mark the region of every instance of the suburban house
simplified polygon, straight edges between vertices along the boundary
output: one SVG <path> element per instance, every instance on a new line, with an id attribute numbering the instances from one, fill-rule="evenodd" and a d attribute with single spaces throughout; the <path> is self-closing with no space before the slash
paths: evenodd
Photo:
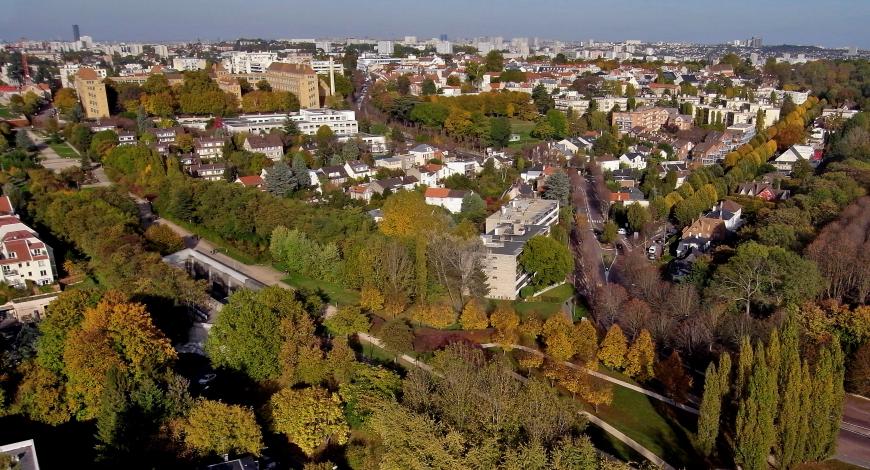
<path id="1" fill-rule="evenodd" d="M 642 191 L 635 187 L 623 187 L 619 191 L 610 193 L 609 199 L 611 203 L 621 202 L 626 206 L 633 204 L 637 204 L 643 207 L 647 207 L 649 205 L 649 201 L 644 196 Z"/>
<path id="2" fill-rule="evenodd" d="M 419 183 L 416 177 L 410 176 L 405 176 L 401 177 L 396 177 L 373 181 L 368 185 L 372 192 L 382 195 L 388 190 L 394 193 L 400 190 L 411 190 L 417 187 Z"/>
<path id="3" fill-rule="evenodd" d="M 425 201 L 427 204 L 442 207 L 455 214 L 461 212 L 462 206 L 462 202 L 465 196 L 469 195 L 471 191 L 458 190 L 443 188 L 437 188 L 431 187 L 426 189 L 425 194 Z"/>
<path id="4" fill-rule="evenodd" d="M 665 178 L 669 172 L 674 172 L 676 176 L 676 181 L 675 188 L 679 188 L 690 174 L 689 165 L 684 161 L 664 161 L 659 163 L 659 178 Z"/>
<path id="5" fill-rule="evenodd" d="M 373 174 L 369 165 L 359 160 L 355 160 L 346 162 L 343 167 L 349 178 L 358 179 L 367 177 L 371 177 Z"/>
<path id="6" fill-rule="evenodd" d="M 534 236 L 548 234 L 552 225 L 558 222 L 559 206 L 558 201 L 533 198 L 518 198 L 510 201 L 498 211 L 486 218 L 486 232 L 481 236 L 486 252 L 483 269 L 487 277 L 487 284 L 489 288 L 489 298 L 516 300 L 522 288 L 529 284 L 533 274 L 525 272 L 519 264 L 518 259 L 527 241 Z"/>
<path id="7" fill-rule="evenodd" d="M 416 168 L 412 168 L 406 171 L 406 175 L 416 177 L 420 184 L 430 187 L 434 187 L 438 186 L 438 182 L 442 179 L 448 176 L 447 169 L 444 165 L 430 163 Z"/>
<path id="8" fill-rule="evenodd" d="M 393 171 L 400 171 L 404 169 L 404 160 L 399 157 L 394 156 L 392 157 L 386 157 L 375 159 L 374 164 L 376 168 L 382 168 Z"/>
<path id="9" fill-rule="evenodd" d="M 723 159 L 727 149 L 719 140 L 704 141 L 694 146 L 691 152 L 693 160 L 700 162 L 702 165 L 707 166 L 712 165 Z"/>
<path id="10" fill-rule="evenodd" d="M 28 280 L 38 285 L 48 285 L 55 282 L 57 273 L 52 249 L 39 239 L 37 232 L 21 222 L 16 215 L 2 215 L 0 219 L 0 281 L 16 288 L 25 288 Z M 12 207 L 6 196 L 2 205 Z"/>
<path id="11" fill-rule="evenodd" d="M 743 183 L 738 186 L 737 194 L 742 195 L 751 196 L 760 198 L 766 201 L 776 201 L 788 199 L 790 196 L 790 191 L 777 188 L 771 183 L 761 181 L 763 182 L 753 182 Z"/>
<path id="12" fill-rule="evenodd" d="M 118 139 L 118 145 L 136 145 L 136 133 L 131 131 L 120 131 L 117 133 Z"/>
<path id="13" fill-rule="evenodd" d="M 581 149 L 588 151 L 592 149 L 593 142 L 580 137 L 570 137 L 555 143 L 554 145 L 563 152 L 569 154 L 576 154 Z"/>
<path id="14" fill-rule="evenodd" d="M 440 158 L 440 150 L 428 144 L 420 144 L 409 150 L 409 154 L 414 156 L 416 165 L 421 165 L 427 163 L 430 159 Z"/>
<path id="15" fill-rule="evenodd" d="M 448 169 L 449 176 L 457 174 L 473 177 L 482 171 L 482 167 L 476 159 L 464 159 L 460 160 L 458 159 L 444 163 Z"/>
<path id="16" fill-rule="evenodd" d="M 730 200 L 725 200 L 714 206 L 712 210 L 683 229 L 681 238 L 676 251 L 678 257 L 682 257 L 695 250 L 703 252 L 709 249 L 713 243 L 723 240 L 738 229 L 742 224 L 742 206 Z"/>
<path id="17" fill-rule="evenodd" d="M 188 171 L 192 177 L 199 178 L 209 181 L 220 181 L 224 179 L 225 165 L 222 163 L 216 163 L 212 164 L 199 164 L 193 165 L 188 168 Z"/>
<path id="18" fill-rule="evenodd" d="M 805 145 L 794 145 L 772 160 L 771 163 L 778 171 L 788 174 L 792 172 L 794 166 L 798 160 L 804 160 L 810 163 L 814 158 L 814 151 L 813 147 Z"/>
<path id="19" fill-rule="evenodd" d="M 604 155 L 596 158 L 595 162 L 599 165 L 602 171 L 614 171 L 620 169 L 620 162 L 619 158 L 608 155 Z"/>
<path id="20" fill-rule="evenodd" d="M 246 137 L 243 146 L 244 149 L 250 152 L 261 153 L 265 155 L 273 161 L 280 161 L 284 154 L 283 147 L 283 143 L 280 136 L 275 134 L 266 134 L 264 135 L 250 135 Z"/>
<path id="21" fill-rule="evenodd" d="M 647 164 L 646 157 L 640 153 L 635 152 L 632 152 L 621 155 L 618 160 L 621 165 L 625 165 L 629 168 L 634 169 L 641 170 L 645 169 Z"/>
<path id="22" fill-rule="evenodd" d="M 317 170 L 318 174 L 323 176 L 327 181 L 336 185 L 340 185 L 346 182 L 348 178 L 348 174 L 343 166 L 331 166 L 327 167 L 323 167 Z"/>
<path id="23" fill-rule="evenodd" d="M 635 171 L 631 169 L 619 169 L 611 173 L 611 178 L 618 184 L 620 188 L 631 188 L 637 186 L 637 180 L 635 175 Z"/>
<path id="24" fill-rule="evenodd" d="M 679 160 L 683 160 L 687 159 L 694 146 L 694 145 L 691 141 L 683 139 L 677 139 L 672 145 L 674 151 L 675 157 Z"/>
<path id="25" fill-rule="evenodd" d="M 360 184 L 354 185 L 347 189 L 347 194 L 351 199 L 364 201 L 367 203 L 369 202 L 373 193 L 370 183 L 364 183 Z"/>
<path id="26" fill-rule="evenodd" d="M 222 138 L 212 137 L 204 137 L 195 139 L 194 146 L 197 156 L 201 159 L 209 160 L 218 158 L 222 156 L 224 141 Z"/>
<path id="27" fill-rule="evenodd" d="M 253 175 L 249 176 L 240 176 L 236 178 L 235 183 L 240 184 L 245 187 L 252 187 L 260 189 L 264 189 L 264 181 L 262 177 L 258 175 Z"/>
<path id="28" fill-rule="evenodd" d="M 178 134 L 184 133 L 182 127 L 172 127 L 166 128 L 154 129 L 153 132 L 156 138 L 158 143 L 165 144 L 175 144 L 177 139 Z"/>

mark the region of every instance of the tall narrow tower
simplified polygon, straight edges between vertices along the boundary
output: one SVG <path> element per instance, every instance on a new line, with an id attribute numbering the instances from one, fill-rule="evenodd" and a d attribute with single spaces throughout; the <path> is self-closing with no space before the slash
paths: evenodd
<path id="1" fill-rule="evenodd" d="M 331 55 L 329 58 L 329 71 L 330 85 L 330 89 L 331 95 L 335 95 L 335 84 L 334 67 L 334 63 L 333 58 Z"/>
<path id="2" fill-rule="evenodd" d="M 74 41 L 76 41 L 76 42 L 80 40 L 80 34 L 79 25 L 75 24 L 71 27 L 73 28 L 73 33 Z"/>

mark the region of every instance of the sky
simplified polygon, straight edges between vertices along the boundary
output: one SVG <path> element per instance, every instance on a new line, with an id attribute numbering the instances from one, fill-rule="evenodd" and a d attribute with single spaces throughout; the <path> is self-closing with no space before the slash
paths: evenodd
<path id="1" fill-rule="evenodd" d="M 74 0 L 0 0 L 0 40 L 31 39 L 72 40 L 72 24 L 79 24 L 83 35 L 90 35 L 97 41 L 153 42 L 162 41 L 233 39 L 240 37 L 287 38 L 351 37 L 398 38 L 411 34 L 423 40 L 445 33 L 450 37 L 492 36 L 611 41 L 627 39 L 720 43 L 757 36 L 763 37 L 765 44 L 794 44 L 833 47 L 855 46 L 870 50 L 870 0 L 535 0 L 306 0 Z"/>

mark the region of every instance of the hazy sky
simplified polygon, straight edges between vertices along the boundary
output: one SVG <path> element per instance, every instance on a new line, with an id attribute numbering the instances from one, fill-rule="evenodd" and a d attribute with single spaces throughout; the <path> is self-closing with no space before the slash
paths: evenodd
<path id="1" fill-rule="evenodd" d="M 93 0 L 0 0 L 0 39 L 72 39 L 71 24 L 79 23 L 82 35 L 89 35 L 98 41 L 150 41 L 255 37 L 278 38 L 343 37 L 399 37 L 407 35 L 429 38 L 444 32 L 452 37 L 499 35 L 506 37 L 538 37 L 568 40 L 613 40 L 626 39 L 686 41 L 717 43 L 760 35 L 766 44 L 790 44 L 870 47 L 870 0 L 616 0 L 441 0 L 433 1 L 389 0 Z"/>

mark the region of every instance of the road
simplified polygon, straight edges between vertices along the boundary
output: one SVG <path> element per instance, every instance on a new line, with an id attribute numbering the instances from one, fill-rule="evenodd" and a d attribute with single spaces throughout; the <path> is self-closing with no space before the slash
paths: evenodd
<path id="1" fill-rule="evenodd" d="M 840 432 L 838 437 L 835 458 L 848 463 L 870 469 L 870 399 L 847 394 L 844 403 L 843 415 Z"/>

